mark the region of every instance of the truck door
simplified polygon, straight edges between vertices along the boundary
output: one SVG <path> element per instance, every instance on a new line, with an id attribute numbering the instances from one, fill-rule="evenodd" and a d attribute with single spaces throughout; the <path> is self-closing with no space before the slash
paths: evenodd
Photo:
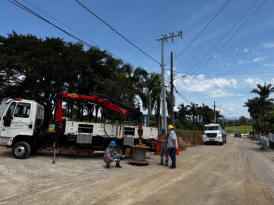
<path id="1" fill-rule="evenodd" d="M 3 117 L 1 133 L 1 137 L 10 137 L 14 134 L 19 131 L 28 131 L 32 129 L 31 122 L 30 123 L 31 113 L 31 103 L 18 102 L 12 102 L 6 113 L 7 114 Z"/>

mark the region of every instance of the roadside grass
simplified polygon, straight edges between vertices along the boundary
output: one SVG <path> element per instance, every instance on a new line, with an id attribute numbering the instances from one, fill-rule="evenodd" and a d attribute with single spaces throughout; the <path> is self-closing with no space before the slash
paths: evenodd
<path id="1" fill-rule="evenodd" d="M 252 127 L 250 126 L 235 126 L 235 129 L 234 126 L 227 126 L 225 127 L 226 133 L 230 134 L 234 134 L 234 128 L 235 130 L 235 131 L 239 131 L 241 134 L 245 134 L 250 132 L 251 130 L 252 132 Z"/>

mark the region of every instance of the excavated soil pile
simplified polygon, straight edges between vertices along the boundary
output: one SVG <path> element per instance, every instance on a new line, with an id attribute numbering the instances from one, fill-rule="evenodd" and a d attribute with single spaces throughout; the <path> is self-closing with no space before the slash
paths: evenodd
<path id="1" fill-rule="evenodd" d="M 188 147 L 195 147 L 201 145 L 203 142 L 202 136 L 192 133 L 193 134 L 188 134 L 184 132 L 179 132 L 178 131 L 177 136 L 179 139 L 179 149 L 180 151 L 184 150 Z"/>

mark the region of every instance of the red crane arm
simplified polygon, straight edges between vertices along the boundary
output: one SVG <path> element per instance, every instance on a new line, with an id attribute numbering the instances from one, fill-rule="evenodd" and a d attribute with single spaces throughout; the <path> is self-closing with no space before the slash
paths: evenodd
<path id="1" fill-rule="evenodd" d="M 58 93 L 60 94 L 56 97 L 57 107 L 55 114 L 55 120 L 59 121 L 62 125 L 62 100 L 60 99 L 65 99 L 80 100 L 89 101 L 96 104 L 110 109 L 114 111 L 127 117 L 130 114 L 129 111 L 112 103 L 101 98 L 95 95 L 91 96 L 82 95 L 66 93 Z"/>

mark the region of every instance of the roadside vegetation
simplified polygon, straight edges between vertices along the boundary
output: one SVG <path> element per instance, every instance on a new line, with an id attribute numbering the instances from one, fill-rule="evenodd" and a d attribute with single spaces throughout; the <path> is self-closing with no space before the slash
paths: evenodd
<path id="1" fill-rule="evenodd" d="M 45 106 L 45 109 L 52 112 L 54 108 L 53 100 L 59 92 L 64 92 L 85 95 L 98 95 L 103 94 L 131 107 L 141 107 L 141 110 L 147 113 L 147 126 L 152 126 L 160 128 L 161 86 L 161 76 L 157 73 L 148 73 L 144 68 L 140 67 L 135 68 L 130 64 L 125 62 L 121 59 L 115 58 L 112 54 L 93 46 L 86 51 L 83 45 L 79 43 L 66 42 L 59 38 L 52 38 L 40 39 L 35 36 L 30 34 L 24 35 L 18 34 L 14 31 L 6 36 L 0 36 L 0 100 L 7 98 L 14 98 L 31 99 Z M 63 104 L 63 116 L 72 119 L 90 122 L 96 121 L 124 124 L 124 123 L 131 124 L 138 123 L 124 117 L 110 110 L 91 104 L 86 104 L 82 102 L 69 101 Z M 177 127 L 188 126 L 190 129 L 198 126 L 201 129 L 200 123 L 208 120 L 213 119 L 213 110 L 206 105 L 199 106 L 192 101 L 191 105 L 185 106 L 181 103 L 178 115 Z M 170 104 L 172 97 L 168 86 L 166 92 L 166 99 L 169 116 L 174 105 Z M 217 119 L 221 114 L 217 112 Z"/>

